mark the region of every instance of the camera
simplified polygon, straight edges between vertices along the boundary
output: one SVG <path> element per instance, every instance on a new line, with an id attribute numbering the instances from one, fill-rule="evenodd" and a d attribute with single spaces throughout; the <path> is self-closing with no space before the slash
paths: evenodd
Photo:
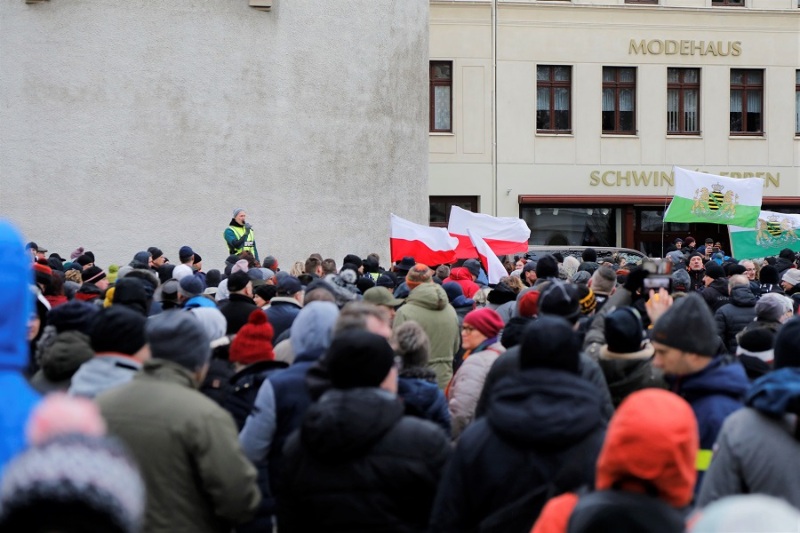
<path id="1" fill-rule="evenodd" d="M 670 275 L 660 274 L 649 274 L 643 281 L 643 286 L 647 293 L 651 289 L 658 293 L 659 288 L 664 288 L 668 292 L 672 292 L 672 280 Z"/>
<path id="2" fill-rule="evenodd" d="M 643 287 L 646 293 L 651 289 L 657 292 L 661 287 L 671 293 L 672 285 L 672 280 L 671 276 L 672 262 L 666 259 L 652 259 L 642 264 L 648 272 L 648 276 L 643 279 Z"/>

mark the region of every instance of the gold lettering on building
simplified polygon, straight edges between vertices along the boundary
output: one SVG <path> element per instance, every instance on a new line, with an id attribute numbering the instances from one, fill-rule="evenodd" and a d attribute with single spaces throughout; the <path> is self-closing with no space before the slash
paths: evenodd
<path id="1" fill-rule="evenodd" d="M 589 175 L 589 185 L 593 187 L 601 186 L 610 187 L 674 187 L 674 172 L 657 171 L 615 170 L 592 170 Z M 780 188 L 780 173 L 743 171 L 729 171 L 717 173 L 700 169 L 694 169 L 698 171 L 741 179 L 755 177 L 764 179 L 764 188 Z"/>
<path id="2" fill-rule="evenodd" d="M 741 55 L 742 51 L 741 41 L 730 41 L 660 40 L 656 39 L 648 40 L 642 40 L 630 39 L 628 55 L 673 55 L 728 56 L 737 57 Z"/>

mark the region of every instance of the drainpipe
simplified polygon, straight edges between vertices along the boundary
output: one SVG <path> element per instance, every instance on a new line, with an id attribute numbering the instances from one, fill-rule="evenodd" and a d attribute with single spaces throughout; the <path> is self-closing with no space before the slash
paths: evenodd
<path id="1" fill-rule="evenodd" d="M 498 203 L 497 148 L 497 0 L 492 0 L 492 115 L 491 119 L 492 149 L 491 161 L 492 169 L 492 215 L 498 216 Z"/>

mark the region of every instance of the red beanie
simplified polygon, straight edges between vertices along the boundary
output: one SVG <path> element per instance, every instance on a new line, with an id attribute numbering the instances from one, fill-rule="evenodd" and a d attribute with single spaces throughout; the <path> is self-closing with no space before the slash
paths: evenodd
<path id="1" fill-rule="evenodd" d="M 540 293 L 538 290 L 530 290 L 521 297 L 518 303 L 518 312 L 521 317 L 531 318 L 538 315 L 538 304 Z"/>
<path id="2" fill-rule="evenodd" d="M 246 365 L 262 361 L 274 360 L 274 355 L 272 343 L 274 331 L 263 310 L 255 309 L 251 313 L 246 324 L 238 332 L 231 343 L 228 359 L 232 362 Z"/>
<path id="3" fill-rule="evenodd" d="M 500 315 L 492 309 L 486 308 L 482 308 L 469 312 L 465 317 L 463 323 L 472 326 L 488 338 L 496 337 L 505 325 Z"/>

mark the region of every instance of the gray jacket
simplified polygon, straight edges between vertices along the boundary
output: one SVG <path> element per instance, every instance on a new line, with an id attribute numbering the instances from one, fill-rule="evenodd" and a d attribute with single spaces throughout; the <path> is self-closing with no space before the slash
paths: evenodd
<path id="1" fill-rule="evenodd" d="M 717 439 L 713 459 L 705 475 L 698 497 L 698 505 L 701 507 L 729 495 L 748 493 L 761 493 L 784 499 L 794 506 L 800 508 L 800 442 L 793 437 L 794 428 L 798 421 L 795 415 L 787 414 L 780 420 L 771 419 L 749 407 L 738 410 L 726 419 Z"/>
<path id="2" fill-rule="evenodd" d="M 131 357 L 119 354 L 99 354 L 83 364 L 73 376 L 68 394 L 92 398 L 107 390 L 129 382 L 142 367 L 141 363 Z"/>

